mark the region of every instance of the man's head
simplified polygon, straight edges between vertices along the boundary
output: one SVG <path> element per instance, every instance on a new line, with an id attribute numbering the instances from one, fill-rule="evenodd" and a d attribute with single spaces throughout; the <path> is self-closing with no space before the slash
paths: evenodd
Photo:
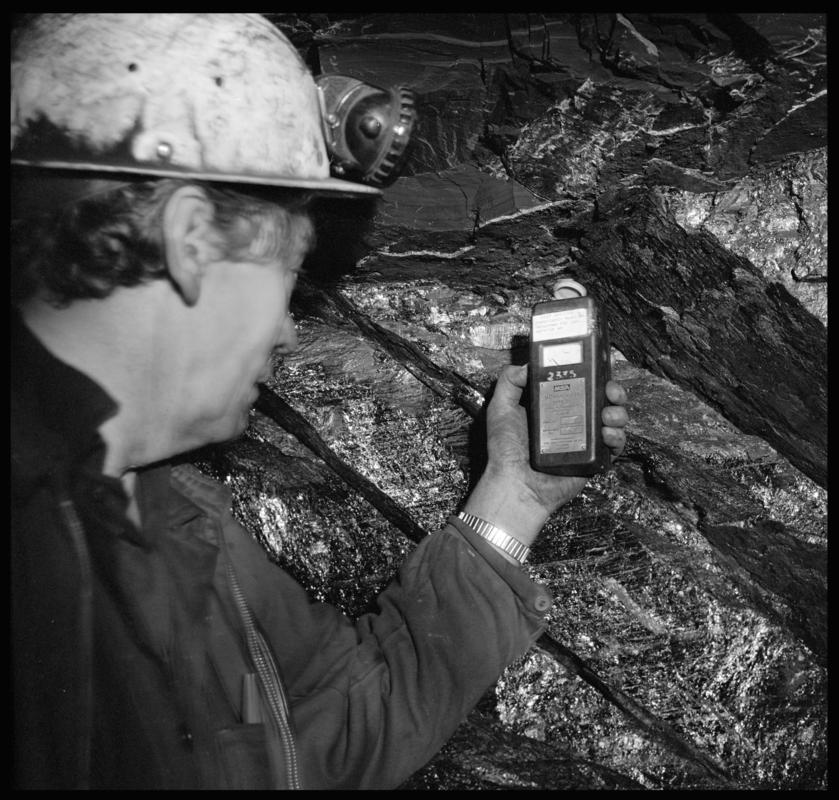
<path id="1" fill-rule="evenodd" d="M 174 184 L 157 179 L 200 180 L 218 209 L 231 205 L 235 198 L 262 192 L 262 201 L 284 203 L 294 190 L 328 195 L 369 197 L 380 192 L 369 185 L 331 178 L 325 135 L 331 130 L 324 117 L 325 103 L 340 101 L 319 88 L 295 48 L 274 25 L 258 14 L 124 13 L 18 14 L 12 31 L 11 90 L 12 230 L 21 279 L 13 284 L 13 301 L 43 289 L 56 301 L 106 296 L 114 286 L 127 286 L 165 275 L 166 267 L 158 258 L 155 209 Z M 350 92 L 362 95 L 367 109 L 371 96 L 354 80 Z"/>
<path id="2" fill-rule="evenodd" d="M 117 399 L 121 411 L 106 440 L 120 451 L 118 467 L 136 466 L 236 435 L 244 429 L 258 383 L 269 377 L 272 350 L 290 351 L 297 341 L 288 306 L 297 274 L 314 237 L 307 207 L 310 191 L 354 193 L 356 184 L 330 178 L 314 81 L 295 51 L 274 27 L 254 15 L 52 15 L 27 21 L 13 41 L 12 80 L 13 210 L 13 251 L 18 273 L 17 296 L 28 322 L 59 357 L 88 373 Z"/>
<path id="3" fill-rule="evenodd" d="M 297 345 L 295 328 L 289 312 L 290 299 L 304 259 L 315 241 L 306 193 L 286 191 L 281 203 L 252 188 L 245 192 L 210 184 L 163 179 L 138 183 L 82 182 L 87 196 L 62 206 L 61 211 L 14 226 L 13 255 L 19 304 L 32 328 L 54 339 L 45 341 L 57 355 L 90 375 L 119 400 L 121 411 L 133 414 L 132 425 L 155 460 L 242 433 L 257 393 L 256 384 L 269 378 L 273 352 L 290 352 Z M 153 419 L 155 438 L 134 421 Z"/>

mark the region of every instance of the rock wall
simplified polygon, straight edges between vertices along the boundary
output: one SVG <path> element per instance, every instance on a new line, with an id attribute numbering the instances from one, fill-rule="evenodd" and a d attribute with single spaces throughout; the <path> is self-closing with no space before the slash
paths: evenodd
<path id="1" fill-rule="evenodd" d="M 376 83 L 401 83 L 416 91 L 421 117 L 406 169 L 378 203 L 321 202 L 318 248 L 294 302 L 302 346 L 277 364 L 242 440 L 200 454 L 199 464 L 232 485 L 237 513 L 274 559 L 299 578 L 313 594 L 355 615 L 365 611 L 419 537 L 439 527 L 464 497 L 482 464 L 482 405 L 501 365 L 525 361 L 530 309 L 561 276 L 581 279 L 606 307 L 611 324 L 613 376 L 628 388 L 631 419 L 626 454 L 551 519 L 532 553 L 529 569 L 557 597 L 546 634 L 526 657 L 510 666 L 442 752 L 402 788 L 654 788 L 823 789 L 827 787 L 826 329 L 827 213 L 826 16 L 815 14 L 273 14 L 268 17 L 289 35 L 316 71 L 351 73 Z"/>

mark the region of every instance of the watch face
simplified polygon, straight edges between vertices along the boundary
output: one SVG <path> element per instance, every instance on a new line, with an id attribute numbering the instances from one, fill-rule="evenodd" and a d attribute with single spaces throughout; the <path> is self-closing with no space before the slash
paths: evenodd
<path id="1" fill-rule="evenodd" d="M 559 344 L 547 345 L 542 348 L 542 360 L 543 366 L 559 366 L 582 363 L 582 342 L 569 342 Z"/>

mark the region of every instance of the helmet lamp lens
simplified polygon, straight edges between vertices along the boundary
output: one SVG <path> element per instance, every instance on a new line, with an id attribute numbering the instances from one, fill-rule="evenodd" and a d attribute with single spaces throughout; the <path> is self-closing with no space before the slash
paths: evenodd
<path id="1" fill-rule="evenodd" d="M 335 174 L 376 186 L 382 186 L 393 182 L 404 164 L 408 145 L 416 120 L 416 113 L 413 93 L 402 87 L 387 90 L 367 84 L 349 76 L 327 75 L 316 78 L 324 103 L 324 134 Z"/>

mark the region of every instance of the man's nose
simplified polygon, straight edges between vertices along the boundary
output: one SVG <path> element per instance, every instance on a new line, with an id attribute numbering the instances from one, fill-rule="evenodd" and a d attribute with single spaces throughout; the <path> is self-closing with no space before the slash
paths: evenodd
<path id="1" fill-rule="evenodd" d="M 280 332 L 275 350 L 282 354 L 288 354 L 297 349 L 298 343 L 297 327 L 293 315 L 289 312 L 287 312 L 282 322 Z"/>

